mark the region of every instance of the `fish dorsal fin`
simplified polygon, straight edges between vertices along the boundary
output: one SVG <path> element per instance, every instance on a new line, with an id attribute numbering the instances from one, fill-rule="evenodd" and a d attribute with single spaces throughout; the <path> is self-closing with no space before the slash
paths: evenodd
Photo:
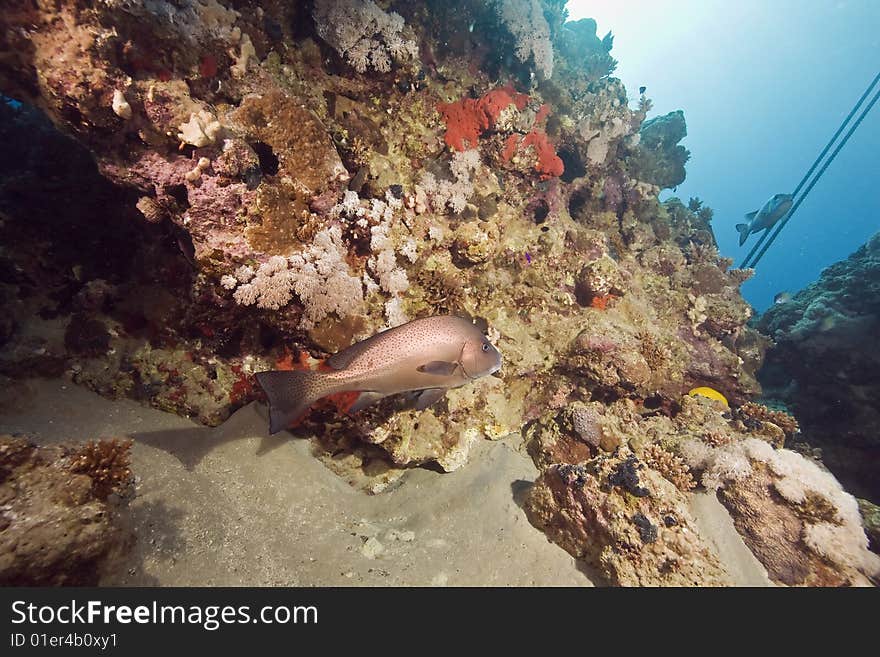
<path id="1" fill-rule="evenodd" d="M 750 221 L 757 215 L 758 211 L 752 211 L 754 212 L 747 213 L 745 216 L 746 219 Z"/>
<path id="2" fill-rule="evenodd" d="M 458 363 L 443 361 L 431 361 L 431 362 L 421 365 L 417 368 L 418 371 L 423 373 L 444 376 L 448 376 L 454 373 L 454 372 L 458 366 Z"/>

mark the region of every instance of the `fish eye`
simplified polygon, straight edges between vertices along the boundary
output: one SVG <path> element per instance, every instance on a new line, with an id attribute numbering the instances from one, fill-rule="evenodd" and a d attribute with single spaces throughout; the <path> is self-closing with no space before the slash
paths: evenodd
<path id="1" fill-rule="evenodd" d="M 490 347 L 489 343 L 483 343 L 482 347 L 482 351 L 484 352 L 488 352 Z"/>

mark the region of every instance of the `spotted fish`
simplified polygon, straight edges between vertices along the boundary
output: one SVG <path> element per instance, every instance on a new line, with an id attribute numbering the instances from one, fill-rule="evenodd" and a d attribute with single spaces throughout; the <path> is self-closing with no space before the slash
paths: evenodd
<path id="1" fill-rule="evenodd" d="M 270 433 L 275 433 L 289 426 L 303 415 L 318 400 L 333 394 L 356 391 L 360 393 L 349 412 L 355 412 L 389 395 L 407 392 L 416 392 L 416 409 L 424 409 L 442 398 L 446 391 L 498 371 L 502 361 L 500 353 L 474 324 L 466 319 L 453 316 L 435 316 L 415 320 L 375 335 L 352 345 L 327 359 L 328 370 L 320 371 L 264 371 L 256 374 L 257 381 L 267 394 L 270 410 Z"/>

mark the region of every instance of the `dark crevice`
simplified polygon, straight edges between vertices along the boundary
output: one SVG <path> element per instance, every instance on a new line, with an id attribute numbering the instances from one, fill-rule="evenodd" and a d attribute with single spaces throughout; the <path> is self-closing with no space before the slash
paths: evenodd
<path id="1" fill-rule="evenodd" d="M 546 219 L 549 215 L 550 209 L 549 205 L 546 200 L 542 199 L 537 202 L 534 212 L 534 220 L 536 224 L 542 224 Z"/>
<path id="2" fill-rule="evenodd" d="M 564 182 L 569 183 L 580 177 L 586 175 L 587 171 L 577 152 L 569 148 L 564 147 L 559 149 L 558 154 L 564 165 L 564 170 L 560 178 Z"/>
<path id="3" fill-rule="evenodd" d="M 173 198 L 184 210 L 190 207 L 188 196 L 188 192 L 186 186 L 182 184 L 178 184 L 176 185 L 169 185 L 164 188 L 164 191 Z"/>
<path id="4" fill-rule="evenodd" d="M 259 165 L 264 175 L 277 175 L 279 168 L 279 159 L 270 146 L 263 142 L 258 141 L 250 143 L 250 145 L 256 153 L 259 159 Z"/>
<path id="5" fill-rule="evenodd" d="M 569 213 L 571 217 L 576 219 L 589 200 L 589 191 L 585 189 L 578 189 L 571 194 L 568 205 Z"/>

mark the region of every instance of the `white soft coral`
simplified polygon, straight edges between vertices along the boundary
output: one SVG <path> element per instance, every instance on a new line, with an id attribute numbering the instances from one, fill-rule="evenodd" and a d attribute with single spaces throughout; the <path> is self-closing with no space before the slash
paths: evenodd
<path id="1" fill-rule="evenodd" d="M 525 63 L 532 57 L 536 69 L 543 77 L 550 78 L 553 70 L 553 51 L 549 27 L 540 4 L 537 0 L 499 0 L 496 7 L 500 18 L 516 41 L 515 52 L 518 59 Z"/>
<path id="2" fill-rule="evenodd" d="M 880 558 L 869 550 L 856 499 L 844 490 L 834 476 L 798 453 L 783 449 L 774 449 L 764 441 L 749 438 L 714 449 L 697 440 L 686 441 L 681 447 L 681 455 L 692 470 L 702 473 L 701 483 L 710 490 L 722 489 L 753 474 L 755 463 L 764 464 L 771 475 L 773 489 L 788 503 L 796 507 L 806 503 L 810 497 L 822 498 L 835 512 L 835 518 L 805 522 L 802 539 L 809 549 L 831 562 L 854 568 L 871 577 L 880 576 Z"/>
<path id="3" fill-rule="evenodd" d="M 418 52 L 414 41 L 403 39 L 402 32 L 405 24 L 403 18 L 394 12 L 385 12 L 372 0 L 315 0 L 313 15 L 319 36 L 339 53 L 359 72 L 364 73 L 369 67 L 381 72 L 390 72 L 392 59 L 400 60 L 413 57 Z"/>
<path id="4" fill-rule="evenodd" d="M 287 305 L 295 295 L 301 300 L 304 310 L 300 326 L 309 329 L 330 313 L 345 317 L 359 310 L 363 300 L 363 287 L 360 277 L 352 275 L 345 259 L 346 251 L 339 226 L 335 226 L 318 232 L 308 249 L 290 256 L 272 256 L 255 271 L 247 266 L 239 267 L 234 276 L 226 275 L 221 280 L 221 285 L 229 290 L 234 288 L 233 297 L 239 305 L 256 305 L 262 309 L 278 310 Z"/>
<path id="5" fill-rule="evenodd" d="M 480 166 L 479 150 L 474 149 L 454 153 L 450 162 L 450 170 L 455 180 L 438 179 L 430 172 L 424 172 L 420 181 L 416 188 L 416 194 L 417 204 L 431 208 L 434 212 L 443 213 L 450 211 L 454 213 L 460 213 L 465 209 L 467 202 L 474 192 L 474 186 L 473 175 Z"/>

